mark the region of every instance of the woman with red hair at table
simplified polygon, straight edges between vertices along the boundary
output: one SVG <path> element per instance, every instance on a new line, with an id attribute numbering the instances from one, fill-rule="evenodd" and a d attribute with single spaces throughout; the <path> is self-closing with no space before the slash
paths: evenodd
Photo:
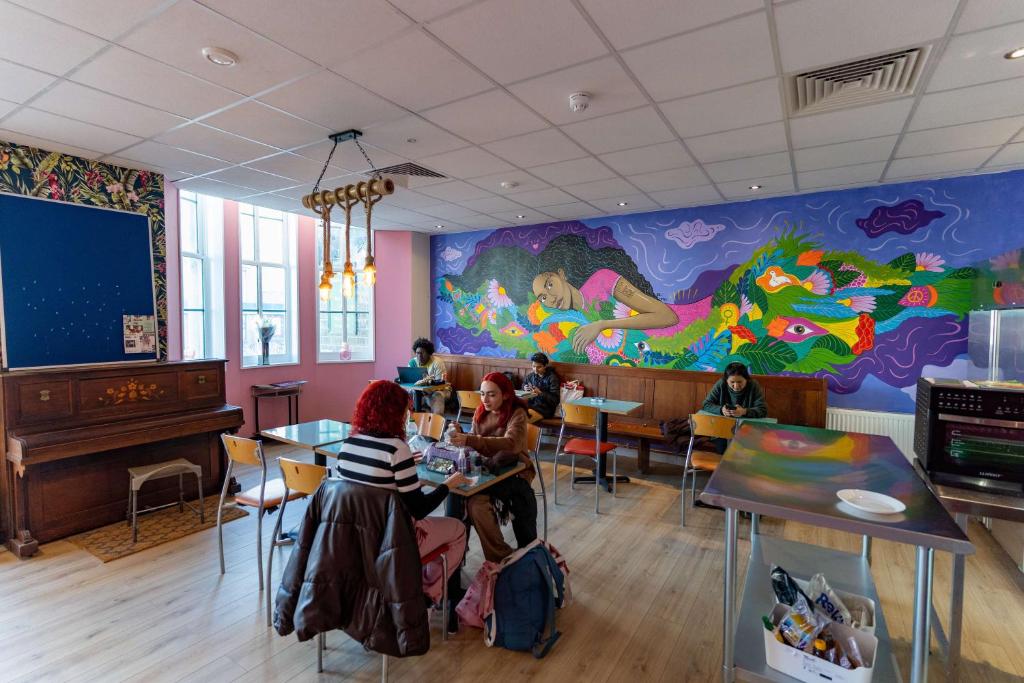
<path id="1" fill-rule="evenodd" d="M 523 547 L 537 538 L 537 502 L 531 483 L 535 475 L 527 446 L 527 426 L 529 422 L 526 404 L 516 396 L 512 383 L 503 373 L 487 373 L 480 385 L 481 404 L 473 416 L 471 432 L 464 434 L 456 421 L 448 435 L 452 445 L 467 446 L 479 452 L 484 458 L 484 465 L 490 472 L 496 472 L 522 461 L 527 468 L 516 475 L 498 482 L 481 493 L 471 497 L 465 504 L 468 518 L 480 537 L 482 549 L 487 560 L 500 561 L 516 550 L 505 543 L 498 521 L 506 521 L 511 517 L 513 530 L 518 546 Z M 451 497 L 448 504 L 448 515 L 462 517 L 461 501 Z"/>

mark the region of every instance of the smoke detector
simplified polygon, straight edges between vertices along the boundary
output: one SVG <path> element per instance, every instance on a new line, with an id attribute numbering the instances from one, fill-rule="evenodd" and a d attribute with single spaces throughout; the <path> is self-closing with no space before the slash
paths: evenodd
<path id="1" fill-rule="evenodd" d="M 584 111 L 588 108 L 591 95 L 586 92 L 577 92 L 569 95 L 569 108 L 571 112 L 576 113 Z"/>
<path id="2" fill-rule="evenodd" d="M 238 61 L 238 56 L 234 53 L 223 48 L 210 46 L 202 48 L 201 53 L 208 61 L 218 66 L 229 67 L 234 66 Z"/>

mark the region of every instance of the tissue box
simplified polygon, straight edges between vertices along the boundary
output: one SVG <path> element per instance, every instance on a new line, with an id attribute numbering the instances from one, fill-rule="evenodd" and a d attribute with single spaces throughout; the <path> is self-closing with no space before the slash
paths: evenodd
<path id="1" fill-rule="evenodd" d="M 874 635 L 839 624 L 833 624 L 830 628 L 834 634 L 852 634 L 865 661 L 865 666 L 850 670 L 801 651 L 777 640 L 773 632 L 762 629 L 764 639 L 767 665 L 772 668 L 805 683 L 820 683 L 825 680 L 834 683 L 871 683 L 875 657 L 878 642 Z M 778 603 L 771 614 L 771 622 L 777 625 L 785 615 L 788 607 Z"/>

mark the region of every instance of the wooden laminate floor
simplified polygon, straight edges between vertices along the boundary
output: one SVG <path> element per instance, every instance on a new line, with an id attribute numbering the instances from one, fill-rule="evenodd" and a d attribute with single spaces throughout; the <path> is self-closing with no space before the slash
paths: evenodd
<path id="1" fill-rule="evenodd" d="M 206 531 L 105 564 L 67 542 L 47 543 L 32 560 L 22 561 L 0 551 L 0 681 L 377 681 L 381 661 L 339 632 L 329 635 L 324 674 L 316 675 L 314 643 L 279 637 L 267 627 L 255 572 L 255 516 L 224 526 L 227 573 L 219 575 L 216 530 Z M 557 615 L 562 637 L 546 659 L 484 646 L 479 630 L 466 629 L 445 644 L 440 641 L 439 620 L 433 626 L 434 644 L 426 657 L 391 661 L 391 681 L 691 681 L 719 681 L 721 616 L 722 512 L 695 508 L 685 529 L 679 527 L 679 489 L 657 484 L 623 484 L 615 501 L 604 497 L 601 516 L 593 516 L 593 489 L 585 486 L 569 496 L 563 469 L 561 505 L 549 504 L 550 541 L 569 558 L 574 603 Z M 963 652 L 963 681 L 1001 683 L 1024 680 L 1024 579 L 982 526 L 972 523 L 969 533 L 979 552 L 968 559 Z M 907 672 L 913 592 L 914 548 L 876 540 L 873 571 L 902 671 Z M 859 550 L 859 537 L 766 519 L 762 533 L 854 551 Z M 941 615 L 948 609 L 950 556 L 937 555 L 935 598 Z M 465 572 L 471 576 L 482 560 L 475 537 Z M 942 681 L 943 660 L 934 656 L 929 680 Z M 270 455 L 302 455 L 301 451 L 272 446 Z M 298 522 L 303 505 L 289 506 L 289 523 Z M 749 542 L 739 543 L 742 572 Z M 285 549 L 274 569 L 277 576 L 290 550 Z M 252 471 L 242 475 L 243 485 L 254 484 Z M 736 647 L 763 647 L 760 642 Z"/>

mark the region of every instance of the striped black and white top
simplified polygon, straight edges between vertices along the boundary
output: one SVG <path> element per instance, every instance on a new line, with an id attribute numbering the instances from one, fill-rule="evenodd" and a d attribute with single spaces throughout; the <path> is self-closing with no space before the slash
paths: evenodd
<path id="1" fill-rule="evenodd" d="M 427 495 L 421 489 L 413 456 L 407 444 L 399 439 L 358 434 L 345 439 L 338 454 L 337 470 L 341 478 L 358 483 L 398 491 L 403 502 L 412 516 L 419 520 L 429 514 L 444 498 L 449 491 L 443 484 Z"/>

